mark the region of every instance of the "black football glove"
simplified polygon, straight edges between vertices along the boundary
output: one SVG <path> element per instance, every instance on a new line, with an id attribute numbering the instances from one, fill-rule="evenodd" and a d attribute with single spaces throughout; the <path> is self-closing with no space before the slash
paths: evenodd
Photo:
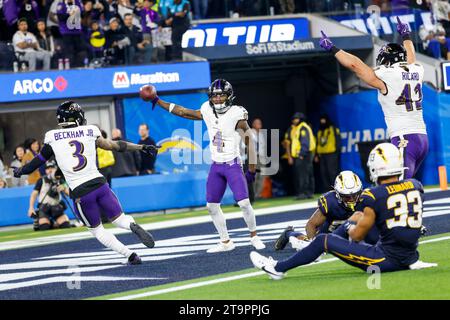
<path id="1" fill-rule="evenodd" d="M 22 175 L 22 168 L 20 167 L 21 168 L 15 167 L 13 167 L 13 174 L 15 178 L 20 178 Z"/>
<path id="2" fill-rule="evenodd" d="M 160 147 L 161 149 L 161 146 L 151 145 L 143 145 L 142 149 L 142 153 L 143 152 L 147 154 L 154 155 L 155 151 L 157 151 Z"/>

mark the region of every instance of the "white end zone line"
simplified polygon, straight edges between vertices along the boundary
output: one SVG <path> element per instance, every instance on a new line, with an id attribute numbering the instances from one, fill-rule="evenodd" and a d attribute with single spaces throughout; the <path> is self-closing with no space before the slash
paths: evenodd
<path id="1" fill-rule="evenodd" d="M 87 231 L 82 231 L 80 232 L 62 235 L 48 236 L 39 237 L 28 239 L 0 242 L 0 251 L 7 250 L 25 248 L 48 245 L 65 242 L 75 241 L 93 238 L 92 234 Z M 156 230 L 197 224 L 211 222 L 211 219 L 209 215 L 204 215 L 204 216 L 185 218 L 174 220 L 143 224 L 141 226 L 147 230 Z M 255 209 L 255 215 L 260 216 L 307 209 L 313 209 L 317 207 L 317 200 L 299 203 L 294 203 L 290 205 L 285 205 L 273 207 Z M 226 213 L 225 214 L 226 219 L 233 219 L 242 218 L 242 214 L 240 210 L 232 212 Z M 111 228 L 110 230 L 114 235 L 128 233 L 129 231 L 117 228 Z M 432 200 L 426 203 L 450 203 L 450 198 L 444 198 L 442 199 Z M 439 188 L 435 188 L 425 190 L 426 193 L 441 191 Z M 423 217 L 427 217 L 425 213 Z"/>
<path id="2" fill-rule="evenodd" d="M 266 273 L 262 271 L 258 271 L 249 273 L 205 281 L 168 288 L 135 294 L 116 298 L 108 299 L 111 300 L 128 300 L 137 299 L 169 293 L 181 291 L 199 287 L 237 280 L 259 276 Z M 450 236 L 443 237 L 421 241 L 420 240 L 419 244 L 423 244 L 449 240 Z M 313 266 L 318 264 L 331 262 L 339 260 L 338 258 L 331 258 L 327 259 L 321 260 L 320 261 L 299 267 L 304 267 Z"/>

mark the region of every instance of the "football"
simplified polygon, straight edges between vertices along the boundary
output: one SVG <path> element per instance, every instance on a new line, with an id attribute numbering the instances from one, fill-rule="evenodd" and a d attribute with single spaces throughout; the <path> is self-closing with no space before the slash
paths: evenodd
<path id="1" fill-rule="evenodd" d="M 149 101 L 153 100 L 157 96 L 157 92 L 155 87 L 152 85 L 145 85 L 140 88 L 140 97 L 145 101 Z"/>

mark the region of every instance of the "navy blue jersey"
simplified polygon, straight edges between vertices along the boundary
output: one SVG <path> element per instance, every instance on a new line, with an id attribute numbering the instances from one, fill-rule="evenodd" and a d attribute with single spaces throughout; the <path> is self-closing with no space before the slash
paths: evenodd
<path id="1" fill-rule="evenodd" d="M 336 195 L 336 191 L 332 190 L 320 196 L 318 203 L 318 207 L 321 213 L 326 217 L 326 221 L 322 227 L 320 232 L 326 233 L 334 230 L 328 229 L 332 224 L 337 225 L 344 223 L 354 212 L 358 210 L 358 205 L 355 211 L 350 209 L 345 207 L 338 199 Z"/>
<path id="2" fill-rule="evenodd" d="M 417 250 L 422 221 L 423 185 L 415 179 L 409 179 L 382 185 L 364 191 L 361 196 L 363 208 L 369 207 L 375 211 L 376 217 L 375 223 L 380 233 L 380 238 L 381 246 L 388 257 L 392 259 L 403 266 L 412 264 L 418 260 L 419 254 Z"/>

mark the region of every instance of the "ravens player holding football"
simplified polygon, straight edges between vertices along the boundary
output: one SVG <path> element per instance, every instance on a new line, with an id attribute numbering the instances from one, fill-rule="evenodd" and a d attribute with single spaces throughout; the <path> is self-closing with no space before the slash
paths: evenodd
<path id="1" fill-rule="evenodd" d="M 249 255 L 254 266 L 264 271 L 273 279 L 277 280 L 283 278 L 285 272 L 298 266 L 308 264 L 314 261 L 324 252 L 328 252 L 348 264 L 366 271 L 371 266 L 377 266 L 380 272 L 387 272 L 410 269 L 416 269 L 437 266 L 433 263 L 424 263 L 419 260 L 418 241 L 421 234 L 422 218 L 423 186 L 415 179 L 399 180 L 404 170 L 400 151 L 393 144 L 383 143 L 376 146 L 370 153 L 368 163 L 371 180 L 378 185 L 362 192 L 361 215 L 355 225 L 347 221 L 342 225 L 347 231 L 349 240 L 334 234 L 320 234 L 304 249 L 284 261 L 277 261 L 263 256 L 254 251 Z M 375 246 L 358 242 L 363 240 L 374 225 L 380 231 L 380 240 Z"/>
<path id="2" fill-rule="evenodd" d="M 360 217 L 360 213 L 354 213 L 360 210 L 360 197 L 363 190 L 362 184 L 358 176 L 351 171 L 343 171 L 336 177 L 334 185 L 332 190 L 320 196 L 318 203 L 318 207 L 308 221 L 305 227 L 306 235 L 294 231 L 293 227 L 287 227 L 280 236 L 275 243 L 275 250 L 283 250 L 289 241 L 293 248 L 299 250 L 309 245 L 309 241 L 321 233 L 329 233 L 333 232 L 343 237 L 347 236 L 344 228 L 339 227 L 348 220 L 355 221 Z M 376 228 L 372 228 L 364 240 L 366 243 L 375 244 L 379 238 L 379 234 Z"/>
<path id="3" fill-rule="evenodd" d="M 121 152 L 140 150 L 150 154 L 154 151 L 154 146 L 138 145 L 123 141 L 114 141 L 103 138 L 97 126 L 87 125 L 82 108 L 76 103 L 72 101 L 66 101 L 59 106 L 56 113 L 58 122 L 58 129 L 48 131 L 45 135 L 44 145 L 41 151 L 31 162 L 20 168 L 15 169 L 14 176 L 19 177 L 33 172 L 49 159 L 54 156 L 70 188 L 70 195 L 74 202 L 75 212 L 79 220 L 83 222 L 90 232 L 105 246 L 128 258 L 128 264 L 141 264 L 140 257 L 125 246 L 109 231 L 104 228 L 101 222 L 100 210 L 104 212 L 111 222 L 117 227 L 130 230 L 138 236 L 144 245 L 150 248 L 154 247 L 153 237 L 134 221 L 133 217 L 124 214 L 117 198 L 108 185 L 104 177 L 98 170 L 97 164 L 96 147 L 108 150 L 114 150 Z"/>
<path id="4" fill-rule="evenodd" d="M 422 100 L 423 100 L 422 85 L 424 74 L 424 67 L 416 61 L 414 46 L 411 40 L 409 27 L 397 18 L 397 29 L 403 39 L 403 46 L 395 43 L 389 43 L 381 48 L 376 60 L 377 67 L 373 69 L 368 66 L 357 57 L 335 47 L 329 38 L 322 32 L 320 44 L 324 49 L 333 53 L 340 64 L 354 72 L 361 80 L 378 90 L 378 100 L 382 108 L 391 142 L 399 148 L 404 160 L 404 166 L 408 168 L 404 174 L 406 179 L 414 177 L 428 152 L 428 140 L 425 123 L 423 119 Z"/>
<path id="5" fill-rule="evenodd" d="M 197 110 L 188 109 L 162 100 L 157 96 L 151 101 L 153 106 L 158 105 L 169 112 L 186 119 L 197 120 L 204 120 L 208 130 L 212 162 L 207 181 L 207 208 L 220 237 L 219 244 L 206 251 L 210 253 L 214 253 L 234 250 L 235 245 L 229 236 L 224 215 L 220 205 L 228 182 L 235 199 L 242 211 L 244 219 L 250 231 L 252 245 L 258 250 L 266 248 L 264 244 L 257 235 L 255 214 L 249 199 L 247 182 L 254 182 L 256 171 L 256 154 L 253 139 L 248 138 L 252 132 L 247 122 L 248 114 L 245 108 L 232 104 L 235 98 L 232 85 L 224 79 L 217 79 L 211 83 L 208 93 L 209 99 Z M 240 144 L 242 138 L 245 142 L 249 155 L 249 169 L 244 175 L 240 160 Z"/>

